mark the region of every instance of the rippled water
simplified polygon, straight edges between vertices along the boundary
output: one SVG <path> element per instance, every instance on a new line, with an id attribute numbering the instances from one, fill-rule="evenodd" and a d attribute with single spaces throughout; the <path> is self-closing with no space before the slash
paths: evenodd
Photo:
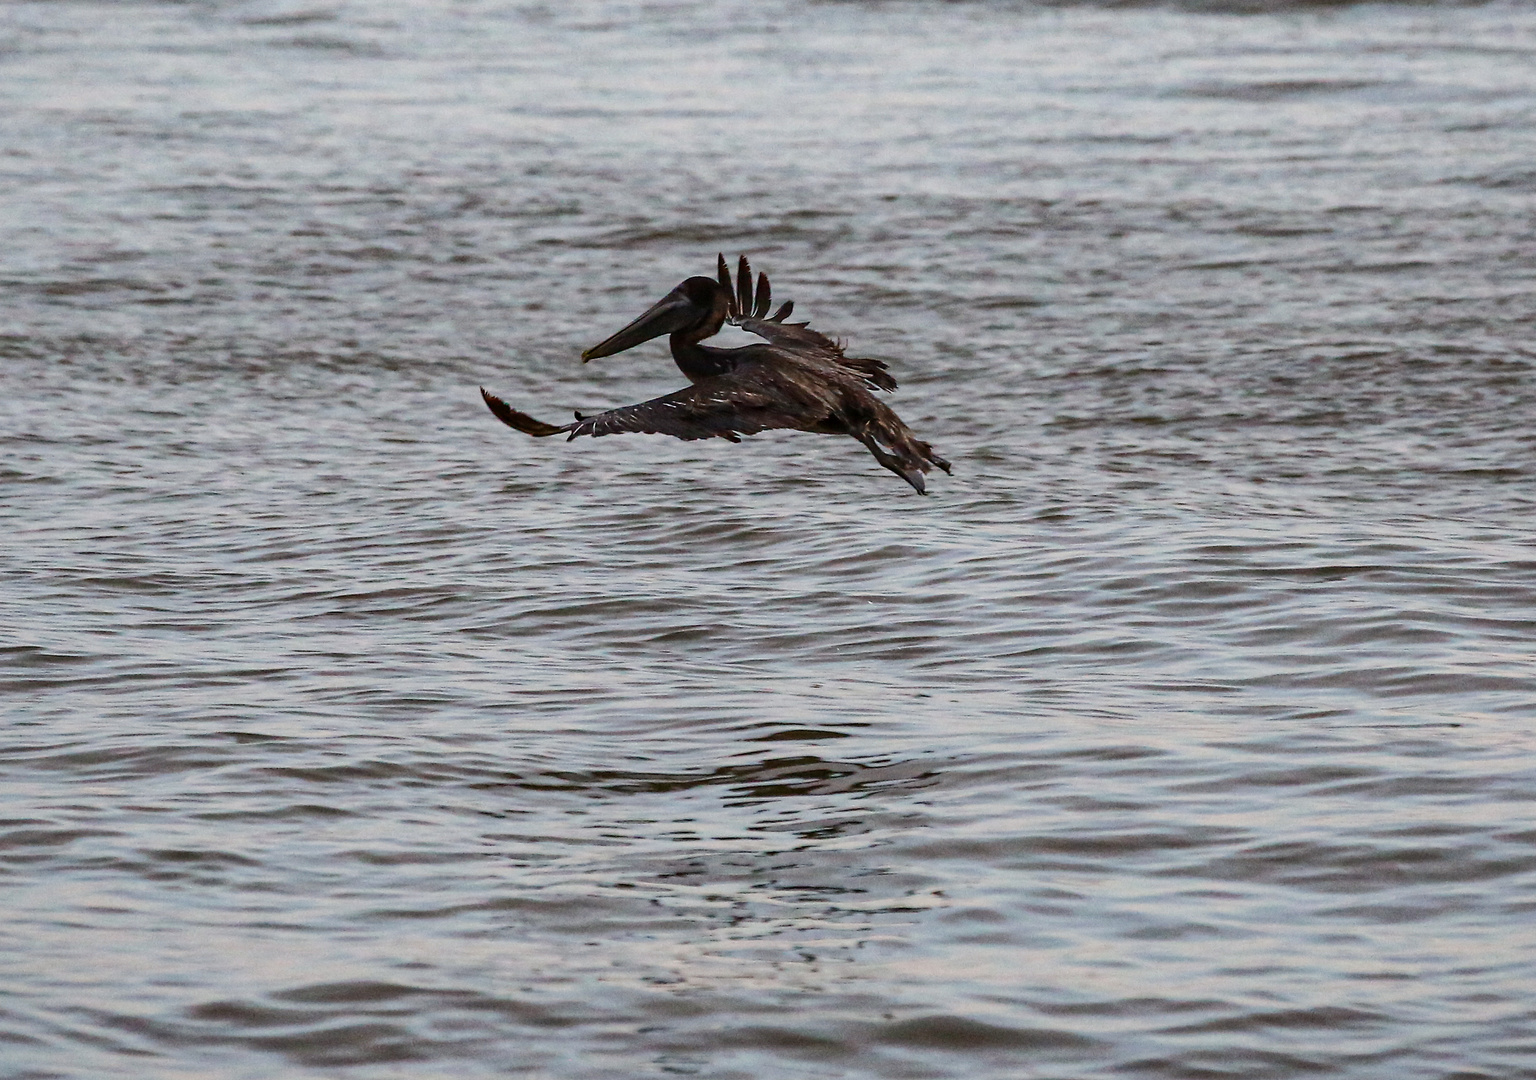
<path id="1" fill-rule="evenodd" d="M 9 4 L 0 13 L 1 441 L 4 690 L 0 1070 L 7 1078 L 362 1077 L 1536 1077 L 1536 503 L 1536 218 L 1536 7 L 1038 8 L 1002 3 L 380 3 Z M 683 385 L 661 343 L 585 366 L 576 357 L 721 252 L 747 252 L 814 324 L 893 364 L 900 414 L 956 466 L 920 499 L 849 440 L 776 432 L 731 447 L 646 437 L 534 442 L 494 422 L 477 384 L 547 419 L 642 399 Z"/>

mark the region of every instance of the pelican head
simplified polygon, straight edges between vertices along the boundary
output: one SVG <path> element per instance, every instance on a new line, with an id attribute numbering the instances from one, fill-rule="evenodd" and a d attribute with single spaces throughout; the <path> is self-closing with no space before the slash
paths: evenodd
<path id="1" fill-rule="evenodd" d="M 728 299 L 724 288 L 716 280 L 696 275 L 685 280 L 648 310 L 618 332 L 582 354 L 583 361 L 611 356 L 665 334 L 679 335 L 689 342 L 697 342 L 718 333 L 728 313 Z"/>

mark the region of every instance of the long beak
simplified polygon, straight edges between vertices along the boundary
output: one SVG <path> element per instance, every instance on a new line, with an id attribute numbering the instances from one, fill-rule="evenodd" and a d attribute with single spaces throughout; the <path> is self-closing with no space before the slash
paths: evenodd
<path id="1" fill-rule="evenodd" d="M 618 332 L 599 344 L 583 352 L 583 361 L 610 356 L 634 347 L 654 338 L 677 331 L 691 324 L 698 317 L 694 305 L 682 292 L 675 290 Z"/>

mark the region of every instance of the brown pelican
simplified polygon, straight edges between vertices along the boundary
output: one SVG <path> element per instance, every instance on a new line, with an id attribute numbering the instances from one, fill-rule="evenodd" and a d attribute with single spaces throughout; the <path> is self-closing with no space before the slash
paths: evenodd
<path id="1" fill-rule="evenodd" d="M 897 388 L 883 361 L 845 356 L 842 346 L 801 323 L 785 323 L 794 303 L 786 302 L 769 318 L 770 288 L 766 275 L 757 275 L 755 290 L 747 257 L 740 258 L 735 286 L 722 254 L 717 279 L 690 277 L 623 329 L 581 355 L 584 362 L 610 356 L 669 333 L 672 356 L 692 386 L 643 402 L 588 416 L 576 412 L 576 422 L 559 427 L 532 418 L 481 388 L 485 402 L 500 420 L 523 433 L 540 437 L 568 433 L 568 439 L 631 432 L 668 434 L 684 440 L 718 437 L 739 443 L 740 437 L 773 428 L 852 436 L 865 446 L 879 464 L 902 477 L 919 493 L 925 493 L 924 474 L 933 466 L 950 473 L 950 465 L 910 431 L 903 421 L 870 391 Z M 729 349 L 701 345 L 728 322 L 766 341 Z"/>

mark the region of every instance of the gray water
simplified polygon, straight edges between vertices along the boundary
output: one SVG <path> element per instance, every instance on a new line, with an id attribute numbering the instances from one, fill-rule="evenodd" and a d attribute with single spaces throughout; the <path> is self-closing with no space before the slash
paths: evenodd
<path id="1" fill-rule="evenodd" d="M 13 3 L 0 8 L 0 491 L 4 672 L 0 804 L 0 1073 L 9 1078 L 1163 1078 L 1536 1076 L 1536 290 L 1536 6 L 1043 8 L 1003 3 L 379 3 Z M 545 420 L 644 399 L 684 385 L 661 342 L 586 366 L 577 357 L 690 274 L 711 273 L 717 252 L 747 253 L 812 324 L 893 365 L 898 412 L 956 466 L 919 498 L 850 440 L 781 431 L 733 445 L 651 437 L 533 441 L 496 423 L 478 399 L 481 384 Z"/>

